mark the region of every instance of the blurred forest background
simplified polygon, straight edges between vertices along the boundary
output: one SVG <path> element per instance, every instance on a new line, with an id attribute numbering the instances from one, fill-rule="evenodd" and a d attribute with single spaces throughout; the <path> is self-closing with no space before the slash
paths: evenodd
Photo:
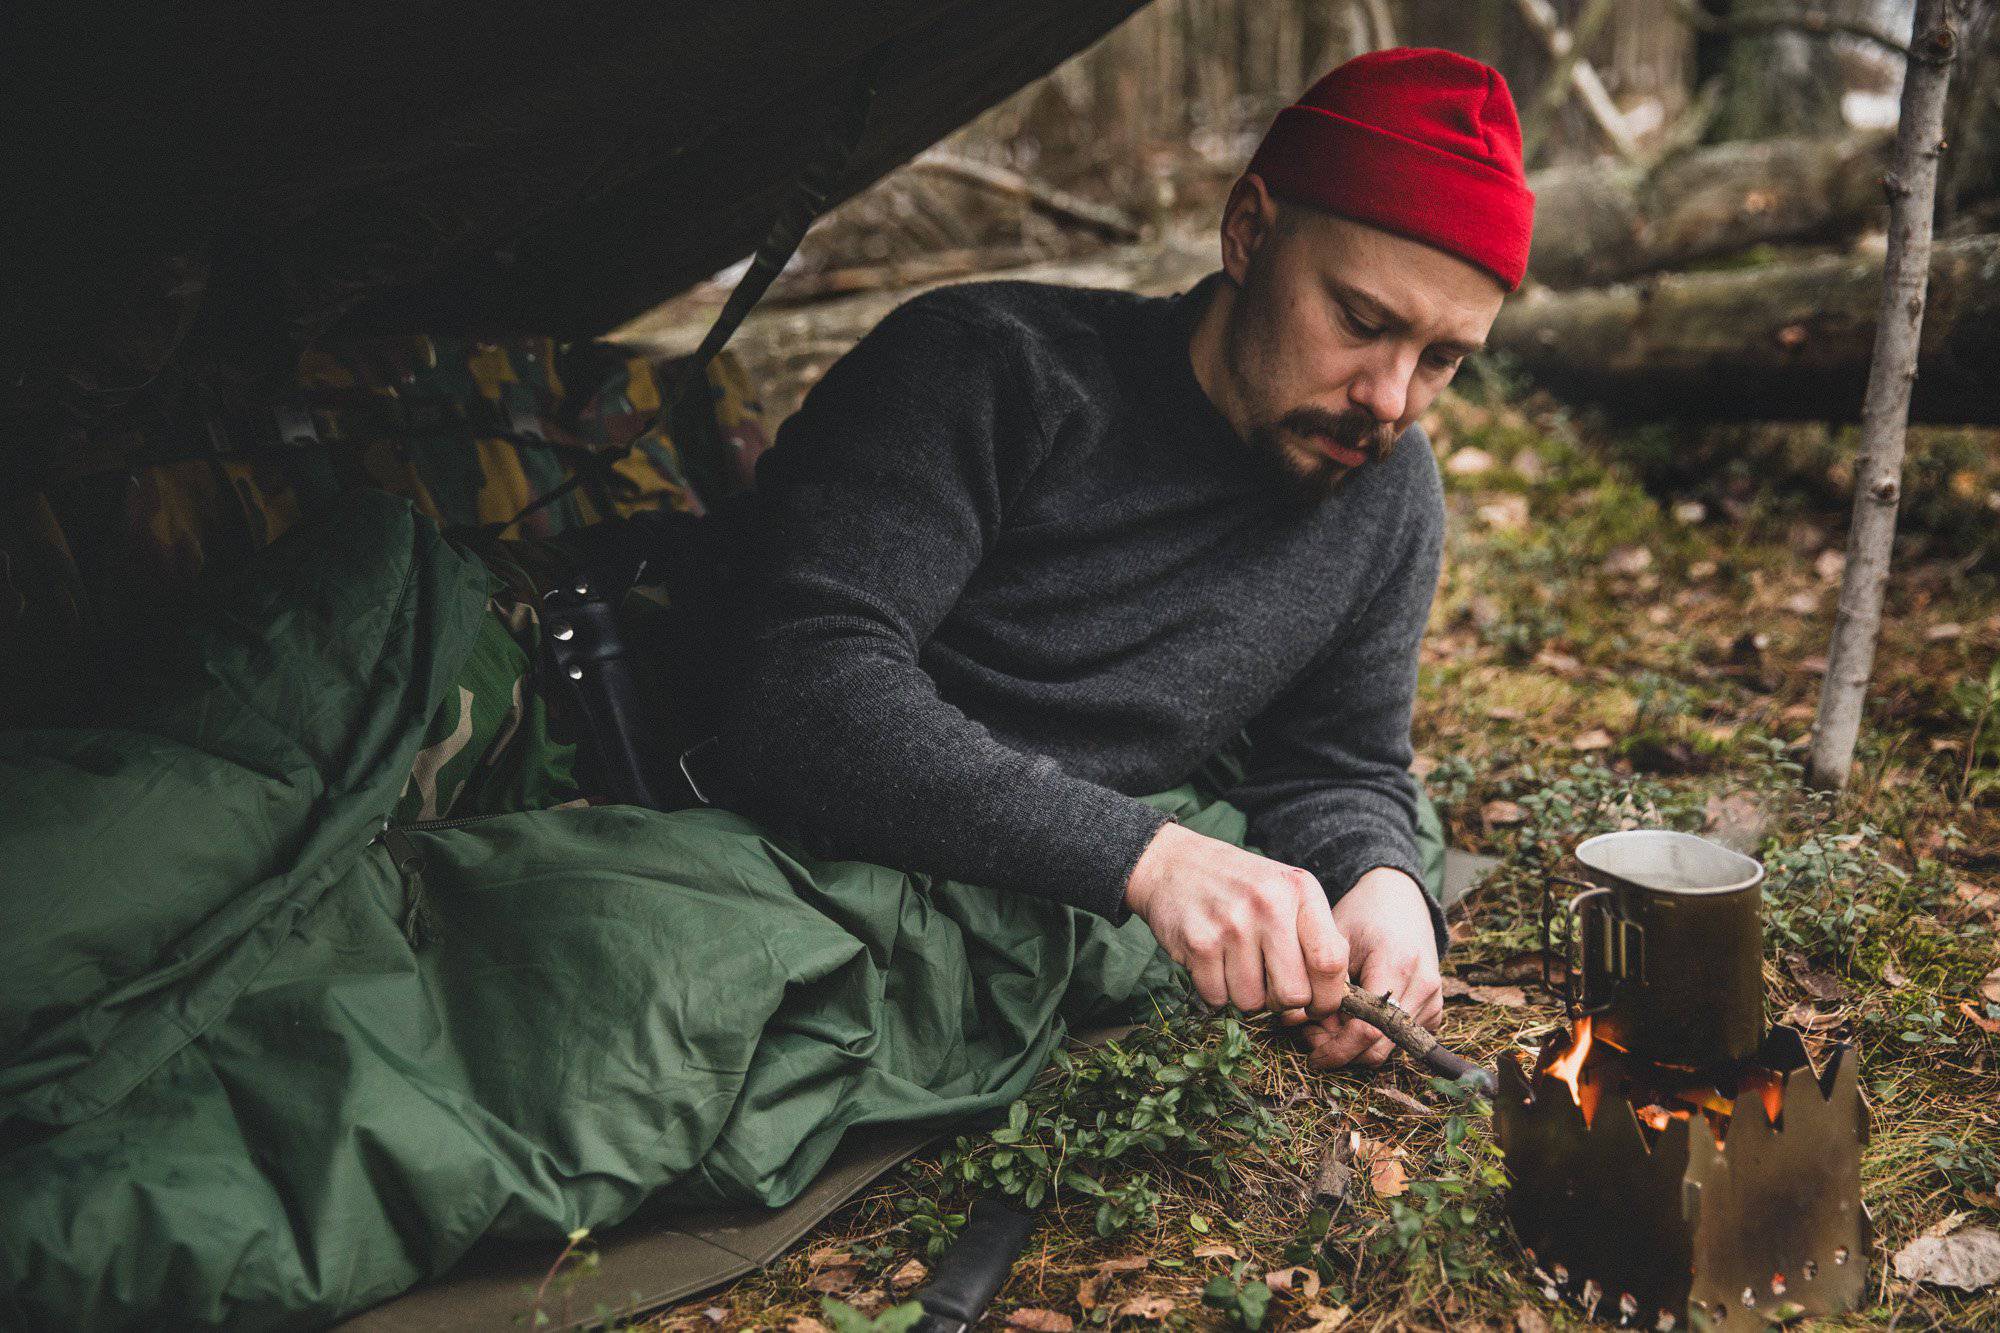
<path id="1" fill-rule="evenodd" d="M 1392 44 L 1444 46 L 1494 63 L 1508 79 L 1521 110 L 1529 164 L 1541 202 L 1531 283 L 1564 290 L 1678 268 L 1759 263 L 1847 252 L 1879 254 L 1888 137 L 1894 126 L 1913 0 L 1156 0 L 1108 37 L 822 219 L 790 267 L 740 342 L 780 415 L 885 306 L 878 299 L 812 319 L 770 323 L 776 310 L 1033 265 L 1082 263 L 1084 268 L 1026 275 L 1168 290 L 1212 265 L 1214 220 L 1226 192 L 1274 114 L 1325 71 L 1354 54 Z M 1994 226 L 2000 135 L 1995 26 L 1975 16 L 1949 110 L 1952 144 L 1939 191 L 1940 239 L 1972 236 Z M 1592 381 L 1564 386 L 1644 412 L 1706 380 L 1710 365 L 1601 366 L 1602 320 L 1577 328 L 1574 305 L 1542 311 L 1534 328 L 1502 328 L 1496 342 L 1535 368 L 1536 357 L 1573 374 L 1577 342 L 1592 346 Z M 690 348 L 734 271 L 626 330 L 670 352 Z M 1759 415 L 1789 417 L 1826 399 L 1822 382 L 1781 378 L 1755 391 L 1775 400 Z M 1823 284 L 1811 276 L 1794 291 L 1778 273 L 1770 333 L 1784 354 L 1802 352 L 1788 307 Z M 1809 349 L 1851 377 L 1867 344 L 1850 336 L 1837 351 L 1817 335 Z M 1979 401 L 1917 411 L 1940 419 L 1989 420 L 2000 404 Z M 1866 282 L 1854 287 L 1859 323 L 1873 317 Z"/>

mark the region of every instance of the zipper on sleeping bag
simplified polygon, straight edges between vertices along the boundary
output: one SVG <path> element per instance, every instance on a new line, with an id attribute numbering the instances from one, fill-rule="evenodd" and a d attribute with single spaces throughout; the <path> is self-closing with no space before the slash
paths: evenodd
<path id="1" fill-rule="evenodd" d="M 413 949 L 421 948 L 435 937 L 435 913 L 428 901 L 423 878 L 423 857 L 407 833 L 451 829 L 501 817 L 505 811 L 459 817 L 415 821 L 395 826 L 385 819 L 373 841 L 381 842 L 389 852 L 393 865 L 407 889 L 407 905 L 402 922 L 403 933 Z"/>

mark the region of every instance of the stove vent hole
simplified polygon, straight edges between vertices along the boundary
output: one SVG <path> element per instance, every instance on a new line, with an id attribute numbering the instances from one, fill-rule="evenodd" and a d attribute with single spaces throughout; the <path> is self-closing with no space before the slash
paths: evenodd
<path id="1" fill-rule="evenodd" d="M 1843 1246 L 1836 1248 L 1833 1257 L 1835 1265 L 1844 1265 L 1849 1262 L 1851 1256 L 1848 1247 Z"/>

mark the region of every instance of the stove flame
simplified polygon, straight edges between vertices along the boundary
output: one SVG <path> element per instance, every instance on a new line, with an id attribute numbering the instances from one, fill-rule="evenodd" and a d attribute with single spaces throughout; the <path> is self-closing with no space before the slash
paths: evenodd
<path id="1" fill-rule="evenodd" d="M 1594 1043 L 1592 1016 L 1584 1015 L 1575 1020 L 1568 1046 L 1562 1054 L 1551 1060 L 1545 1072 L 1568 1087 L 1573 1099 L 1580 1109 L 1585 1109 L 1585 1119 L 1588 1124 L 1592 1108 L 1585 1108 L 1581 1084 L 1581 1074 L 1586 1060 Z"/>

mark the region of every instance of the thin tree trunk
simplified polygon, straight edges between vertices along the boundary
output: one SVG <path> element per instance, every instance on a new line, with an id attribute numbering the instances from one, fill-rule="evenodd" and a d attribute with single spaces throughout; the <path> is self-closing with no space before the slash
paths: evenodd
<path id="1" fill-rule="evenodd" d="M 1892 171 L 1885 179 L 1890 221 L 1875 344 L 1863 412 L 1861 452 L 1844 577 L 1807 767 L 1808 781 L 1820 788 L 1843 789 L 1848 782 L 1875 650 L 1898 510 L 1908 419 L 1927 285 L 1939 159 L 1943 150 L 1943 116 L 1958 34 L 1954 24 L 1968 7 L 1965 0 L 1917 0 Z"/>

